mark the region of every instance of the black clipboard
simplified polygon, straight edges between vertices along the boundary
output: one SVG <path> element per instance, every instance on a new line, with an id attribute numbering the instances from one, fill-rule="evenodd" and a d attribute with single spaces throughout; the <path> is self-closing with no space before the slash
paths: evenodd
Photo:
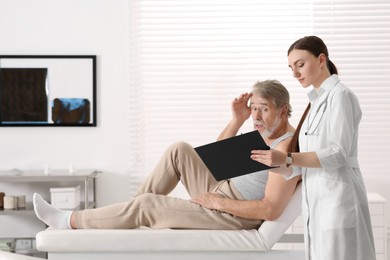
<path id="1" fill-rule="evenodd" d="M 223 180 L 251 173 L 263 170 L 274 168 L 250 159 L 252 149 L 253 150 L 269 150 L 269 148 L 257 130 L 248 133 L 239 135 L 226 139 L 201 146 L 195 148 L 195 150 L 213 175 L 217 181 Z"/>

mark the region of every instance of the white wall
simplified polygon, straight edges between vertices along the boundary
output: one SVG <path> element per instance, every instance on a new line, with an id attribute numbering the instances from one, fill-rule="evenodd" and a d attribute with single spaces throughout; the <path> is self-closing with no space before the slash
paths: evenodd
<path id="1" fill-rule="evenodd" d="M 0 0 L 0 54 L 23 54 L 27 55 L 38 54 L 46 55 L 55 54 L 97 54 L 97 110 L 98 126 L 93 128 L 31 127 L 0 127 L 0 171 L 14 168 L 27 169 L 41 169 L 46 162 L 53 168 L 67 168 L 71 161 L 79 168 L 94 168 L 102 170 L 104 174 L 98 179 L 98 206 L 124 200 L 131 195 L 129 179 L 131 169 L 129 145 L 129 107 L 127 103 L 129 95 L 128 88 L 129 80 L 128 76 L 129 50 L 128 28 L 129 24 L 128 0 Z M 389 185 L 390 177 L 383 179 L 366 179 L 367 191 L 378 192 L 389 201 L 390 197 Z M 390 223 L 389 215 L 386 222 Z"/>
<path id="2" fill-rule="evenodd" d="M 130 196 L 129 183 L 129 152 L 127 148 L 129 143 L 128 96 L 128 63 L 128 0 L 122 0 L 11 0 L 0 0 L 0 54 L 5 55 L 61 55 L 97 55 L 97 127 L 0 127 L 0 171 L 14 168 L 25 169 L 42 169 L 45 163 L 50 164 L 51 168 L 67 168 L 72 161 L 77 168 L 95 168 L 105 172 L 98 180 L 98 205 L 105 205 L 112 202 L 124 200 Z"/>

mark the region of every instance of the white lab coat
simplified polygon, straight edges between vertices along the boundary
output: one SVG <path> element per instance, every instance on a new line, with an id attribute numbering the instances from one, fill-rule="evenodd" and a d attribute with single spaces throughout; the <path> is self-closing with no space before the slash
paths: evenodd
<path id="1" fill-rule="evenodd" d="M 375 251 L 365 186 L 362 178 L 357 159 L 358 141 L 358 128 L 362 114 L 357 97 L 344 85 L 340 81 L 337 75 L 332 75 L 322 84 L 318 93 L 315 89 L 308 93 L 311 104 L 311 111 L 302 126 L 299 138 L 300 152 L 315 151 L 320 161 L 322 168 L 308 168 L 294 169 L 302 172 L 303 194 L 302 208 L 305 230 L 306 259 L 315 260 L 368 260 L 375 259 Z"/>

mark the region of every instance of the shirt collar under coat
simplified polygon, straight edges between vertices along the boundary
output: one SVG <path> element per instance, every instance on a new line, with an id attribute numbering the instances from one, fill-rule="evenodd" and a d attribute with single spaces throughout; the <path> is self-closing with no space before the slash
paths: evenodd
<path id="1" fill-rule="evenodd" d="M 307 94 L 310 102 L 312 102 L 316 100 L 318 98 L 321 102 L 327 97 L 329 93 L 331 88 L 337 84 L 340 80 L 338 76 L 339 75 L 333 74 L 324 81 L 319 88 L 318 91 L 316 89 L 312 88 Z M 326 95 L 323 94 L 326 93 Z"/>

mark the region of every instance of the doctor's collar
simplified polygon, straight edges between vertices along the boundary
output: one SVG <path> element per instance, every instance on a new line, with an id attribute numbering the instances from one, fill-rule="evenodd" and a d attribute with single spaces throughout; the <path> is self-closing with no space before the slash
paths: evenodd
<path id="1" fill-rule="evenodd" d="M 334 74 L 330 76 L 321 84 L 320 88 L 325 90 L 326 91 L 328 90 L 337 84 L 340 80 L 337 74 Z"/>
<path id="2" fill-rule="evenodd" d="M 323 96 L 321 95 L 326 92 L 325 91 L 324 89 L 320 87 L 319 89 L 314 89 L 316 88 L 311 89 L 307 94 L 310 102 L 314 101 L 315 100 L 321 96 Z"/>
<path id="3" fill-rule="evenodd" d="M 339 75 L 333 74 L 324 81 L 318 89 L 313 88 L 307 93 L 309 100 L 309 101 L 313 101 L 318 98 L 322 96 L 325 92 L 327 92 L 340 81 L 340 80 L 338 76 Z"/>

